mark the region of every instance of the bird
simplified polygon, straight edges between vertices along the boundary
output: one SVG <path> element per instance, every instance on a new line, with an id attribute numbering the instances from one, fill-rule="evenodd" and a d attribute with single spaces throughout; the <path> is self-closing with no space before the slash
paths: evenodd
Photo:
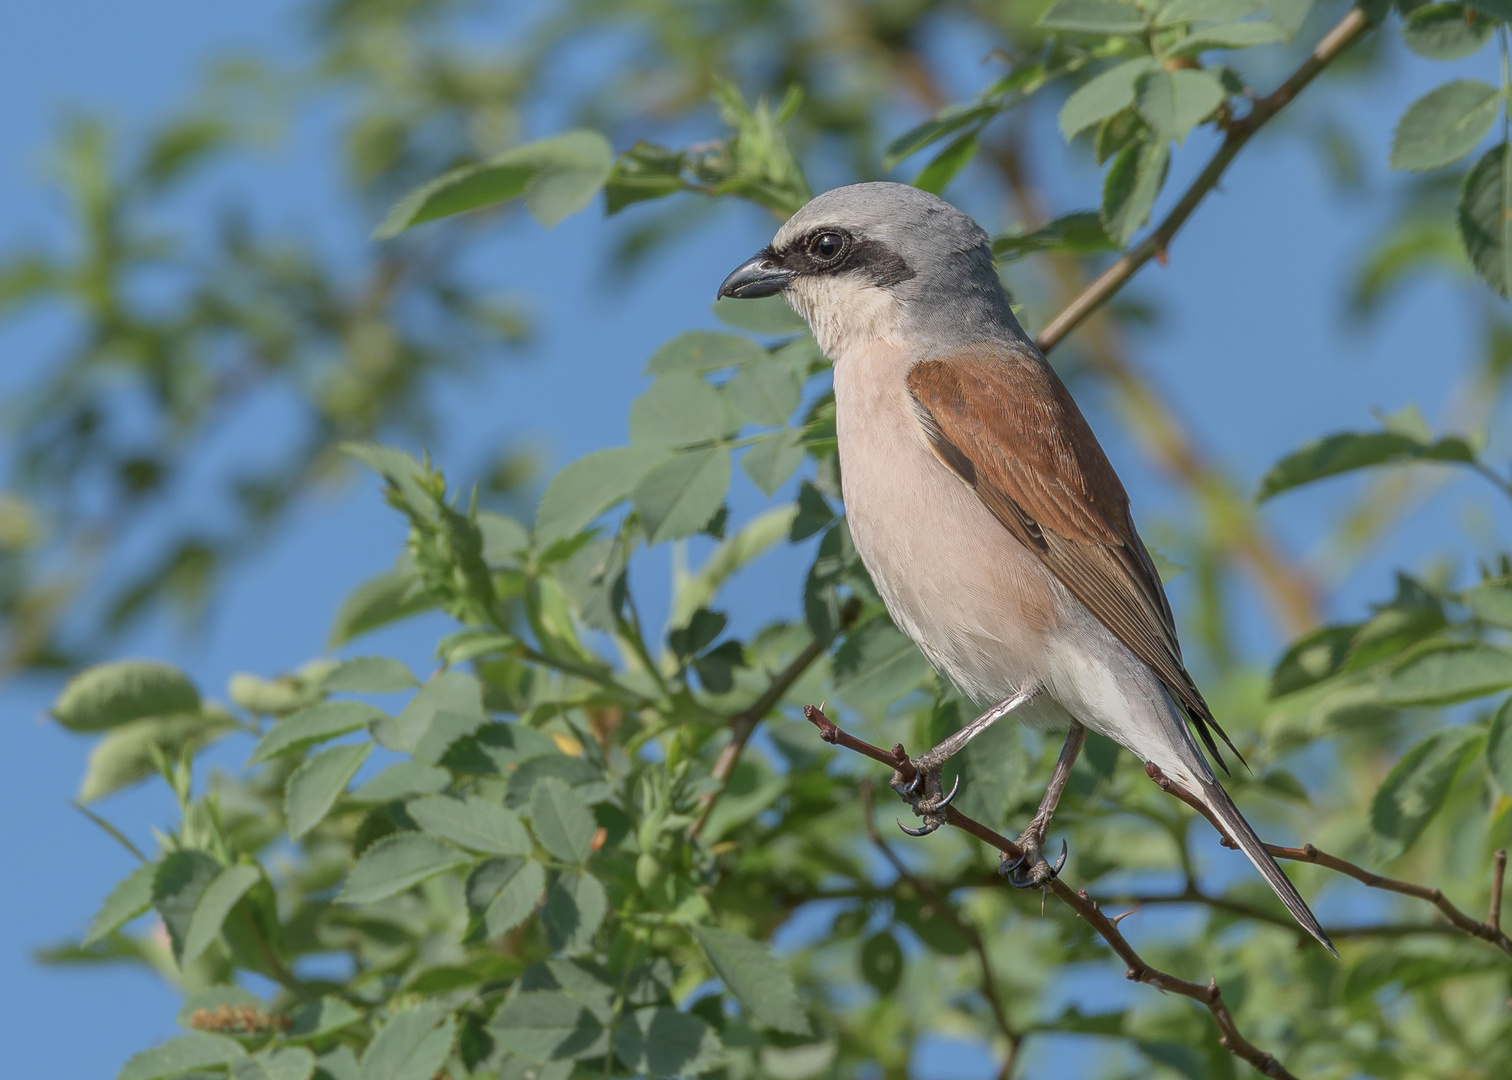
<path id="1" fill-rule="evenodd" d="M 1044 884 L 1063 864 L 1047 865 L 1040 851 L 1050 815 L 1088 728 L 1130 750 L 1161 785 L 1192 802 L 1253 864 L 1303 929 L 1337 956 L 1318 920 L 1220 784 L 1202 748 L 1227 772 L 1217 739 L 1239 757 L 1184 665 L 1171 608 L 1117 473 L 1067 388 L 1014 316 L 984 229 L 940 197 L 909 185 L 870 181 L 837 188 L 814 197 L 783 223 L 768 246 L 738 266 L 718 287 L 718 298 L 744 299 L 780 295 L 802 316 L 832 366 L 842 501 L 853 544 L 894 622 L 963 695 L 987 711 L 918 759 L 914 781 L 894 784 L 926 824 L 915 836 L 938 829 L 955 790 L 941 795 L 940 767 L 978 733 L 1009 714 L 1039 729 L 1070 731 L 1045 799 L 1021 841 L 1032 870 L 1008 866 L 1018 885 Z"/>

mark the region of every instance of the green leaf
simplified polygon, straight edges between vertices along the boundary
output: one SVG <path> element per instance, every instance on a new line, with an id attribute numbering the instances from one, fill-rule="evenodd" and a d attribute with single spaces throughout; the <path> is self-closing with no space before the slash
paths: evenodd
<path id="1" fill-rule="evenodd" d="M 170 761 L 176 759 L 187 748 L 192 754 L 237 727 L 232 717 L 213 706 L 207 706 L 199 713 L 137 720 L 111 730 L 91 749 L 85 775 L 78 797 L 81 802 L 89 802 L 157 773 L 151 749 L 156 745 Z"/>
<path id="2" fill-rule="evenodd" d="M 1262 21 L 1224 23 L 1203 27 L 1174 43 L 1165 50 L 1166 56 L 1193 56 L 1207 50 L 1244 48 L 1280 42 L 1286 40 L 1286 35 L 1274 23 Z"/>
<path id="3" fill-rule="evenodd" d="M 687 162 L 687 154 L 642 140 L 616 159 L 605 189 L 607 213 L 611 215 L 634 203 L 661 198 L 683 191 L 685 185 L 681 174 Z"/>
<path id="4" fill-rule="evenodd" d="M 545 870 L 539 863 L 521 858 L 492 858 L 480 864 L 469 877 L 466 890 L 470 909 L 479 917 L 479 926 L 485 939 L 492 940 L 516 927 L 533 913 L 545 886 Z"/>
<path id="5" fill-rule="evenodd" d="M 1262 4 L 1256 0 L 1173 0 L 1159 9 L 1154 24 L 1161 28 L 1189 22 L 1242 19 L 1261 10 Z"/>
<path id="6" fill-rule="evenodd" d="M 1096 34 L 1138 35 L 1146 29 L 1145 15 L 1135 6 L 1115 0 L 1057 0 L 1039 20 L 1039 25 L 1047 29 Z"/>
<path id="7" fill-rule="evenodd" d="M 741 458 L 741 467 L 754 484 L 769 498 L 784 485 L 803 462 L 805 452 L 798 433 L 785 429 L 761 437 L 749 446 Z"/>
<path id="8" fill-rule="evenodd" d="M 771 336 L 783 336 L 805 332 L 808 326 L 781 295 L 747 299 L 721 297 L 710 307 L 716 318 L 730 326 L 753 333 Z M 714 370 L 699 366 L 698 370 Z M 647 373 L 654 373 L 650 366 Z M 721 363 L 721 367 L 733 365 Z M 692 335 L 704 333 L 696 331 Z"/>
<path id="9" fill-rule="evenodd" d="M 378 841 L 367 848 L 351 871 L 337 898 L 341 902 L 349 904 L 368 904 L 387 898 L 430 878 L 465 865 L 472 860 L 465 853 L 436 837 L 412 832 L 401 832 Z"/>
<path id="10" fill-rule="evenodd" d="M 1179 69 L 1173 71 L 1157 70 L 1139 76 L 1134 88 L 1135 106 L 1141 116 L 1161 138 L 1181 142 L 1191 130 L 1204 120 L 1224 101 L 1226 94 L 1222 85 L 1214 74 L 1205 70 Z"/>
<path id="11" fill-rule="evenodd" d="M 1512 699 L 1508 699 L 1498 710 L 1493 717 L 1487 739 L 1486 752 L 1487 765 L 1493 780 L 1503 794 L 1512 797 Z"/>
<path id="12" fill-rule="evenodd" d="M 937 195 L 943 192 L 948 185 L 976 156 L 978 149 L 978 134 L 974 131 L 959 137 L 944 148 L 912 181 L 914 187 Z"/>
<path id="13" fill-rule="evenodd" d="M 1484 643 L 1441 642 L 1429 642 L 1392 668 L 1378 683 L 1383 700 L 1393 705 L 1444 705 L 1481 697 L 1512 687 L 1512 652 Z"/>
<path id="14" fill-rule="evenodd" d="M 163 1080 L 196 1070 L 225 1066 L 246 1056 L 246 1052 L 238 1042 L 225 1036 L 201 1032 L 195 1032 L 181 1036 L 154 1048 L 137 1054 L 130 1058 L 117 1076 L 117 1080 Z"/>
<path id="15" fill-rule="evenodd" d="M 1464 602 L 1477 618 L 1497 626 L 1512 629 L 1512 582 L 1504 578 L 1485 582 L 1467 591 L 1464 596 Z"/>
<path id="16" fill-rule="evenodd" d="M 601 883 L 587 871 L 560 873 L 548 888 L 541 920 L 552 948 L 573 952 L 582 952 L 592 948 L 594 936 L 608 911 L 608 897 Z"/>
<path id="17" fill-rule="evenodd" d="M 674 373 L 700 374 L 762 362 L 769 354 L 759 345 L 745 337 L 712 331 L 690 331 L 680 335 L 659 348 L 647 363 L 645 374 L 664 375 Z M 746 300 L 728 300 L 732 304 L 744 306 L 763 302 Z M 798 318 L 779 297 L 771 297 L 794 317 Z M 720 317 L 730 316 L 729 311 Z"/>
<path id="18" fill-rule="evenodd" d="M 732 425 L 718 390 L 704 379 L 689 371 L 677 371 L 658 377 L 646 391 L 632 403 L 630 414 L 630 435 L 633 446 L 677 447 L 717 440 L 731 431 Z"/>
<path id="19" fill-rule="evenodd" d="M 503 806 L 475 796 L 469 796 L 464 799 L 435 795 L 409 802 L 407 812 L 422 828 L 470 850 L 500 855 L 529 856 L 531 848 L 530 841 L 523 825 L 516 814 Z"/>
<path id="20" fill-rule="evenodd" d="M 531 800 L 531 824 L 537 838 L 552 855 L 563 862 L 578 865 L 585 864 L 592 853 L 591 845 L 596 826 L 592 813 L 573 789 L 555 777 L 546 777 L 534 785 Z M 504 854 L 529 854 L 525 852 L 500 852 Z"/>
<path id="21" fill-rule="evenodd" d="M 1461 769 L 1483 746 L 1483 733 L 1477 728 L 1460 726 L 1435 733 L 1411 748 L 1388 774 L 1374 797 L 1371 808 L 1371 822 L 1387 858 L 1393 858 L 1405 852 L 1420 835 L 1446 800 Z"/>
<path id="22" fill-rule="evenodd" d="M 305 708 L 274 724 L 261 738 L 248 762 L 249 766 L 266 762 L 279 755 L 301 751 L 318 743 L 356 731 L 388 718 L 387 714 L 369 704 L 355 701 L 327 701 Z"/>
<path id="23" fill-rule="evenodd" d="M 396 762 L 383 770 L 352 792 L 351 797 L 356 802 L 385 802 L 444 791 L 451 783 L 451 776 L 447 769 L 412 760 Z"/>
<path id="24" fill-rule="evenodd" d="M 379 744 L 397 752 L 412 754 L 433 765 L 450 742 L 480 725 L 487 719 L 482 704 L 482 686 L 476 676 L 462 670 L 448 670 L 437 673 L 414 695 L 404 709 L 374 725 L 373 736 Z"/>
<path id="25" fill-rule="evenodd" d="M 1117 246 L 1104 230 L 1098 213 L 1093 211 L 1081 211 L 1062 216 L 1029 233 L 1007 234 L 994 239 L 992 249 L 994 256 L 1001 261 L 1010 261 L 1037 252 L 1051 250 L 1083 254 L 1112 249 Z"/>
<path id="26" fill-rule="evenodd" d="M 587 206 L 608 180 L 614 160 L 610 145 L 598 132 L 577 130 L 513 148 L 484 163 L 457 168 L 405 195 L 373 233 L 374 240 L 386 240 L 415 225 L 451 215 L 491 206 L 523 195 L 527 209 L 541 224 L 550 227 Z"/>
<path id="27" fill-rule="evenodd" d="M 343 662 L 326 676 L 323 682 L 323 689 L 330 692 L 346 692 L 374 694 L 395 693 L 413 689 L 419 685 L 419 681 L 405 664 L 397 660 L 384 657 L 358 657 Z"/>
<path id="28" fill-rule="evenodd" d="M 285 1037 L 292 1041 L 315 1039 L 343 1029 L 363 1019 L 363 1014 L 340 997 L 327 996 L 302 1006 L 292 1014 Z"/>
<path id="29" fill-rule="evenodd" d="M 310 1080 L 314 1073 L 316 1061 L 314 1054 L 308 1049 L 301 1047 L 290 1047 L 276 1048 L 268 1047 L 249 1057 L 238 1059 L 231 1063 L 231 1080 Z"/>
<path id="30" fill-rule="evenodd" d="M 317 1057 L 317 1069 L 316 1080 L 359 1080 L 360 1066 L 350 1046 L 340 1045 L 335 1049 Z"/>
<path id="31" fill-rule="evenodd" d="M 1412 103 L 1399 121 L 1394 134 L 1390 161 L 1393 168 L 1420 171 L 1440 168 L 1461 159 L 1480 143 L 1494 123 L 1502 104 L 1500 91 L 1479 80 L 1458 80 L 1439 87 Z"/>
<path id="32" fill-rule="evenodd" d="M 708 605 L 731 576 L 779 544 L 789 535 L 795 511 L 793 505 L 785 505 L 763 512 L 721 543 L 695 573 L 687 574 L 679 569 L 674 571 L 673 602 L 667 625 L 671 627 L 686 626 L 697 610 Z"/>
<path id="33" fill-rule="evenodd" d="M 720 508 L 728 488 L 731 474 L 730 453 L 721 446 L 680 454 L 650 471 L 634 490 L 632 499 L 652 544 L 687 537 L 700 531 Z"/>
<path id="34" fill-rule="evenodd" d="M 1460 59 L 1479 51 L 1494 34 L 1497 24 L 1493 19 L 1471 17 L 1466 5 L 1458 3 L 1433 3 L 1418 8 L 1404 15 L 1401 27 L 1402 41 L 1414 52 L 1429 59 L 1444 60 Z"/>
<path id="35" fill-rule="evenodd" d="M 716 973 L 741 1003 L 752 1020 L 764 1027 L 791 1034 L 806 1035 L 811 1032 L 808 1020 L 789 973 L 764 944 L 719 928 L 695 925 L 691 930 Z"/>
<path id="36" fill-rule="evenodd" d="M 1167 145 L 1158 139 L 1139 143 L 1123 150 L 1115 157 L 1104 182 L 1101 220 L 1104 229 L 1120 248 L 1127 246 L 1135 233 L 1148 219 L 1155 200 L 1164 182 L 1170 157 Z"/>
<path id="37" fill-rule="evenodd" d="M 372 748 L 371 741 L 328 748 L 310 757 L 290 777 L 285 789 L 285 815 L 290 839 L 298 840 L 309 833 L 324 819 L 367 758 Z"/>
<path id="38" fill-rule="evenodd" d="M 153 883 L 153 902 L 169 935 L 175 959 L 180 961 L 195 912 L 207 891 L 223 870 L 221 865 L 203 851 L 179 850 L 170 853 L 157 865 Z"/>
<path id="39" fill-rule="evenodd" d="M 1363 468 L 1413 461 L 1426 461 L 1467 463 L 1475 461 L 1473 452 L 1464 440 L 1452 436 L 1429 444 L 1407 435 L 1392 432 L 1346 433 L 1332 435 L 1310 443 L 1284 458 L 1269 470 L 1262 479 L 1256 498 L 1261 501 L 1302 485 Z"/>
<path id="40" fill-rule="evenodd" d="M 927 661 L 909 638 L 896 629 L 887 618 L 878 618 L 856 629 L 836 652 L 834 692 L 850 704 L 863 709 L 885 706 L 900 699 L 916 688 L 931 670 Z"/>
<path id="41" fill-rule="evenodd" d="M 698 1074 L 719 1064 L 723 1057 L 723 1047 L 717 1033 L 699 1017 L 670 1007 L 649 1007 L 634 1010 L 620 1016 L 613 1033 L 612 1044 L 615 1055 L 636 1074 L 660 1078 Z"/>
<path id="42" fill-rule="evenodd" d="M 1060 111 L 1058 121 L 1062 133 L 1068 142 L 1083 130 L 1125 109 L 1134 103 L 1134 88 L 1137 81 L 1143 76 L 1159 68 L 1151 57 L 1139 57 L 1124 61 L 1092 78 L 1069 96 Z"/>
<path id="43" fill-rule="evenodd" d="M 188 923 L 181 951 L 180 966 L 188 966 L 219 936 L 222 926 L 233 907 L 262 877 L 262 871 L 256 865 L 237 865 L 222 870 L 203 892 Z"/>
<path id="44" fill-rule="evenodd" d="M 802 387 L 797 377 L 789 367 L 769 356 L 762 361 L 745 366 L 723 387 L 723 393 L 738 418 L 753 424 L 772 426 L 785 424 L 800 404 Z"/>
<path id="45" fill-rule="evenodd" d="M 1460 234 L 1467 253 L 1478 274 L 1499 295 L 1506 298 L 1512 288 L 1512 177 L 1504 167 L 1507 145 L 1503 143 L 1489 150 L 1470 171 L 1463 186 L 1457 211 Z"/>
<path id="46" fill-rule="evenodd" d="M 581 758 L 570 757 L 554 751 L 550 753 L 531 757 L 521 763 L 509 776 L 506 792 L 506 804 L 513 809 L 522 810 L 530 805 L 535 784 L 548 777 L 555 777 L 574 789 L 582 801 L 590 805 L 610 797 L 610 787 L 603 774 L 594 764 Z"/>
<path id="47" fill-rule="evenodd" d="M 489 1024 L 489 1031 L 499 1043 L 512 1053 L 533 1062 L 567 1060 L 603 1052 L 604 1027 L 587 1006 L 565 993 L 555 990 L 522 991 L 506 1002 Z"/>
<path id="48" fill-rule="evenodd" d="M 542 496 L 536 515 L 535 526 L 538 544 L 543 547 L 577 534 L 612 506 L 629 497 L 631 493 L 656 466 L 667 460 L 667 454 L 662 448 L 642 447 L 615 447 L 593 453 L 567 466 L 551 480 Z"/>
<path id="49" fill-rule="evenodd" d="M 431 1008 L 421 1005 L 394 1014 L 373 1039 L 362 1056 L 358 1080 L 431 1080 L 442 1068 L 450 1054 L 456 1035 L 455 1019 L 449 1015 L 437 1026 L 433 1021 Z"/>
<path id="50" fill-rule="evenodd" d="M 152 907 L 154 884 L 157 868 L 155 864 L 142 864 L 111 890 L 82 940 L 82 945 L 87 947 L 107 937 Z"/>
<path id="51" fill-rule="evenodd" d="M 391 571 L 369 579 L 352 591 L 343 601 L 335 617 L 327 639 L 327 647 L 334 649 L 371 630 L 428 609 L 433 604 L 413 573 L 406 571 Z"/>
<path id="52" fill-rule="evenodd" d="M 475 518 L 483 543 L 482 558 L 487 565 L 494 568 L 519 566 L 530 546 L 529 530 L 516 518 L 490 511 L 480 511 Z"/>
<path id="53" fill-rule="evenodd" d="M 884 929 L 866 940 L 861 949 L 860 966 L 862 977 L 881 994 L 889 994 L 899 985 L 904 969 L 904 958 L 902 950 L 893 934 Z"/>
<path id="54" fill-rule="evenodd" d="M 119 661 L 89 667 L 71 679 L 52 708 L 52 716 L 68 729 L 83 732 L 100 731 L 145 718 L 199 712 L 201 703 L 199 693 L 191 681 L 175 667 L 151 661 Z"/>

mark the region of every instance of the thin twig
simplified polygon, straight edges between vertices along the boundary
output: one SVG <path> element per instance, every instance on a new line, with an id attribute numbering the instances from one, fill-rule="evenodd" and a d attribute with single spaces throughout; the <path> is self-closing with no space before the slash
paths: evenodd
<path id="1" fill-rule="evenodd" d="M 1501 933 L 1501 912 L 1504 883 L 1508 857 L 1507 849 L 1503 848 L 1495 852 L 1493 860 L 1493 873 L 1491 893 L 1487 923 L 1495 932 Z"/>
<path id="2" fill-rule="evenodd" d="M 1074 891 L 1058 877 L 1045 882 L 1044 887 L 1091 925 L 1127 965 L 1126 978 L 1198 1001 L 1209 1009 L 1220 1031 L 1220 1044 L 1267 1076 L 1284 1080 L 1298 1080 L 1273 1055 L 1259 1049 L 1240 1032 L 1215 980 L 1205 986 L 1176 977 L 1148 964 L 1085 891 Z M 887 752 L 838 728 L 817 707 L 805 706 L 805 717 L 818 728 L 824 741 L 845 747 L 892 767 L 904 783 L 917 775 L 917 769 L 900 744 Z M 961 813 L 953 805 L 946 808 L 946 823 L 969 833 L 1015 860 L 1024 854 L 1016 843 Z"/>
<path id="3" fill-rule="evenodd" d="M 1255 101 L 1248 114 L 1230 123 L 1226 137 L 1210 161 L 1159 225 L 1140 243 L 1111 265 L 1041 331 L 1036 341 L 1042 351 L 1048 351 L 1119 290 L 1151 258 L 1163 257 L 1169 244 L 1199 204 L 1216 185 L 1230 163 L 1251 137 L 1279 112 L 1333 60 L 1369 28 L 1369 21 L 1363 9 L 1355 7 L 1322 39 L 1306 60 L 1272 93 Z"/>
<path id="4" fill-rule="evenodd" d="M 1007 1043 L 1006 1055 L 998 1074 L 999 1080 L 1008 1080 L 1024 1036 L 1011 1023 L 996 989 L 996 977 L 983 938 L 973 925 L 962 918 L 948 899 L 930 882 L 913 874 L 877 832 L 874 820 L 871 782 L 863 781 L 860 787 L 864 825 L 869 838 L 902 880 L 906 881 L 920 897 L 928 902 L 935 913 L 951 925 L 966 940 L 976 956 L 981 976 L 982 995 Z"/>

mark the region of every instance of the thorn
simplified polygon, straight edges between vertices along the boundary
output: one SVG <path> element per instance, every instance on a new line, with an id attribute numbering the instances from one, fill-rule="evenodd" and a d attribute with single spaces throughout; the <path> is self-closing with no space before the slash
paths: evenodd
<path id="1" fill-rule="evenodd" d="M 1140 910 L 1137 906 L 1123 913 L 1114 916 L 1110 916 L 1109 920 L 1116 929 L 1122 921 Z"/>

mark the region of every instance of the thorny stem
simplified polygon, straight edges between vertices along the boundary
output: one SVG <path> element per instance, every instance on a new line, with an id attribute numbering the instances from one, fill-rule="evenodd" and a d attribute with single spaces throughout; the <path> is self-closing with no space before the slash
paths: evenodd
<path id="1" fill-rule="evenodd" d="M 873 811 L 872 787 L 869 781 L 863 781 L 860 788 L 864 826 L 870 839 L 901 879 L 907 882 L 919 896 L 930 904 L 933 911 L 962 935 L 975 954 L 981 974 L 981 991 L 997 1025 L 1007 1043 L 1005 1058 L 999 1070 L 998 1080 L 1009 1080 L 1024 1035 L 1012 1026 L 996 988 L 996 977 L 984 941 L 974 926 L 959 915 L 952 904 L 932 883 L 913 874 L 878 834 L 875 827 Z"/>
<path id="2" fill-rule="evenodd" d="M 1074 890 L 1059 877 L 1047 881 L 1043 887 L 1093 927 L 1127 966 L 1126 978 L 1191 998 L 1207 1007 L 1220 1031 L 1220 1044 L 1268 1077 L 1297 1079 L 1273 1055 L 1256 1047 L 1242 1034 L 1223 1000 L 1215 979 L 1205 986 L 1179 978 L 1148 964 L 1121 933 L 1116 920 L 1110 919 L 1084 890 Z M 1298 849 L 1266 844 L 1272 856 L 1316 863 L 1355 878 L 1368 886 L 1429 900 L 1458 928 L 1512 954 L 1512 942 L 1490 920 L 1479 924 L 1446 899 L 1440 889 L 1389 879 L 1308 845 Z M 805 706 L 804 716 L 818 728 L 823 741 L 858 752 L 895 770 L 895 780 L 906 782 L 917 776 L 917 769 L 900 743 L 887 751 L 843 731 L 814 706 Z M 946 808 L 945 822 L 974 836 L 1015 860 L 1024 854 L 1017 844 L 985 825 L 964 815 L 953 805 Z M 1500 881 L 1505 857 L 1499 853 L 1493 887 Z M 1180 796 L 1179 786 L 1172 784 L 1166 789 Z"/>

